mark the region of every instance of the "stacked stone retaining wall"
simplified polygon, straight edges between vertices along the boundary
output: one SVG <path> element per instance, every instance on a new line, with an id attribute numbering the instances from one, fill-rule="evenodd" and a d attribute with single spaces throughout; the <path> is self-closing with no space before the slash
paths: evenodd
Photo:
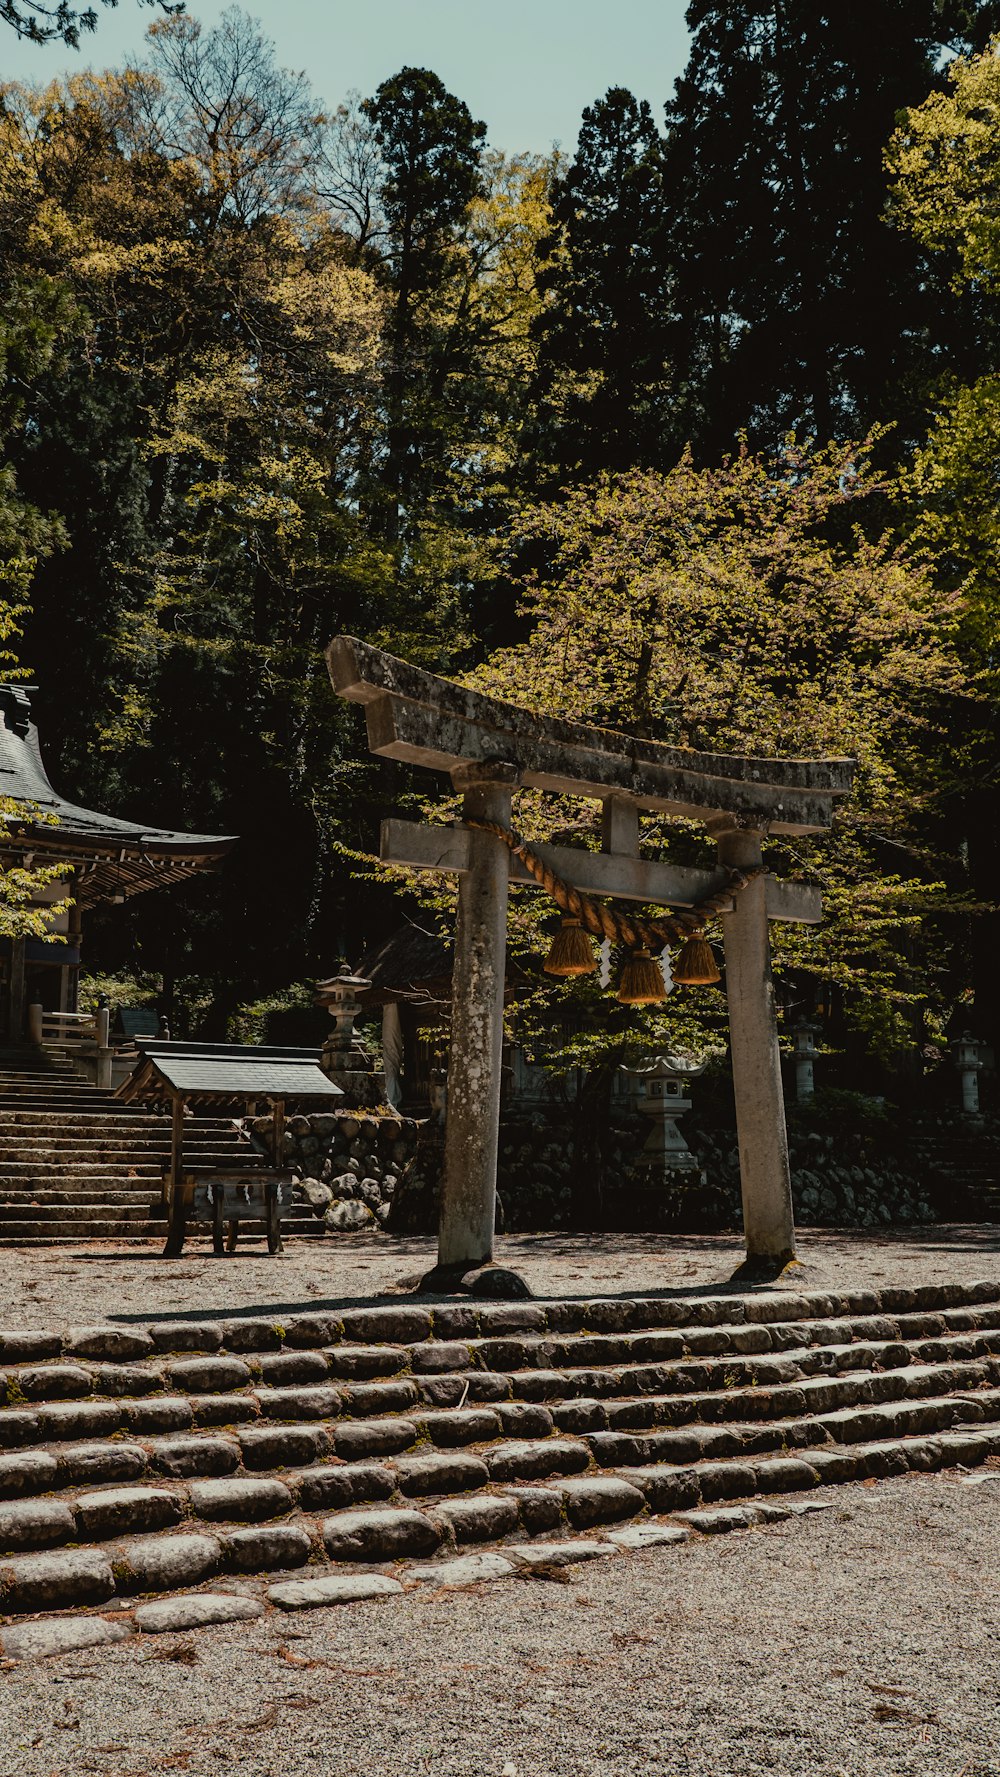
<path id="1" fill-rule="evenodd" d="M 298 1174 L 297 1199 L 307 1205 L 330 1233 L 358 1232 L 386 1226 L 399 1180 L 415 1152 L 419 1125 L 411 1119 L 351 1111 L 292 1116 L 286 1127 L 282 1160 Z M 266 1117 L 253 1120 L 252 1132 L 261 1145 L 268 1149 L 272 1122 Z"/>
<path id="2" fill-rule="evenodd" d="M 689 1117 L 685 1130 L 697 1167 L 665 1178 L 644 1162 L 642 1148 L 649 1131 L 649 1119 L 622 1109 L 593 1127 L 582 1124 L 580 1110 L 558 1106 L 528 1112 L 509 1109 L 502 1119 L 498 1179 L 498 1223 L 507 1232 L 560 1228 L 657 1229 L 712 1232 L 740 1227 L 739 1162 L 735 1130 Z M 332 1234 L 385 1228 L 398 1233 L 432 1233 L 436 1226 L 444 1135 L 438 1123 L 355 1111 L 295 1116 L 288 1122 L 283 1159 L 300 1175 L 296 1194 Z M 927 1223 L 958 1212 L 947 1200 L 946 1180 L 899 1131 L 843 1128 L 835 1132 L 797 1127 L 793 1119 L 789 1142 L 796 1221 L 801 1225 L 870 1227 Z M 263 1117 L 252 1125 L 265 1144 L 271 1124 Z"/>

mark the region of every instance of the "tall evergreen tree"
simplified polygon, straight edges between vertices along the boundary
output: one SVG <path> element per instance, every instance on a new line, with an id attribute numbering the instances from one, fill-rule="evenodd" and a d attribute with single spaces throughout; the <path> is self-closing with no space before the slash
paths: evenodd
<path id="1" fill-rule="evenodd" d="M 379 196 L 385 223 L 385 268 L 392 295 L 387 340 L 385 459 L 379 470 L 380 499 L 373 515 L 384 535 L 393 540 L 406 531 L 406 514 L 426 491 L 426 463 L 432 455 L 433 412 L 427 396 L 434 376 L 435 344 L 431 330 L 421 324 L 422 312 L 446 273 L 456 236 L 482 187 L 481 158 L 486 129 L 430 70 L 407 67 L 381 85 L 362 108 L 372 124 L 384 167 Z"/>
<path id="2" fill-rule="evenodd" d="M 769 445 L 793 427 L 828 437 L 863 428 L 875 418 L 898 417 L 905 430 L 919 410 L 929 364 L 952 345 L 944 290 L 919 254 L 886 223 L 883 151 L 900 108 L 920 101 L 935 83 L 945 55 L 983 41 L 1000 22 L 995 0 L 848 0 L 834 7 L 809 0 L 693 0 L 686 13 L 693 37 L 690 61 L 669 108 L 664 173 L 678 316 L 673 342 L 678 391 L 673 427 L 677 442 L 692 436 L 708 455 L 728 446 L 742 426 Z"/>
<path id="3" fill-rule="evenodd" d="M 554 187 L 552 230 L 540 247 L 539 287 L 544 303 L 535 328 L 539 341 L 539 453 L 566 470 L 587 473 L 657 460 L 667 382 L 665 356 L 670 294 L 663 258 L 661 144 L 649 105 L 622 88 L 614 88 L 584 112 L 575 158 Z"/>

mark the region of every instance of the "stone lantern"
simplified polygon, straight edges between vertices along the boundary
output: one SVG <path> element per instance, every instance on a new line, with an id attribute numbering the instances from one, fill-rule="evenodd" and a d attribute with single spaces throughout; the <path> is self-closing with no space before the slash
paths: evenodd
<path id="1" fill-rule="evenodd" d="M 797 1102 L 804 1103 L 814 1097 L 814 1063 L 816 1052 L 815 1039 L 820 1027 L 803 1019 L 794 1027 L 793 1036 L 796 1089 Z"/>
<path id="2" fill-rule="evenodd" d="M 354 1031 L 354 1024 L 360 1010 L 358 995 L 371 986 L 369 980 L 353 975 L 345 963 L 335 977 L 316 983 L 316 1004 L 326 1007 L 334 1021 L 334 1028 L 324 1044 L 320 1064 L 323 1072 L 341 1088 L 345 1095 L 345 1107 L 365 1108 L 377 1105 L 385 1099 L 385 1075 L 374 1070 L 371 1060 Z"/>
<path id="3" fill-rule="evenodd" d="M 706 1063 L 679 1056 L 656 1056 L 649 1066 L 621 1070 L 641 1084 L 637 1096 L 637 1108 L 653 1120 L 651 1131 L 643 1147 L 639 1162 L 665 1174 L 671 1172 L 697 1172 L 699 1167 L 678 1126 L 680 1117 L 692 1107 L 688 1082 L 703 1073 Z"/>
<path id="4" fill-rule="evenodd" d="M 960 1077 L 963 1114 L 970 1117 L 978 1117 L 980 1112 L 979 1087 L 979 1074 L 983 1065 L 979 1043 L 966 1031 L 961 1037 L 951 1045 L 952 1056 Z"/>

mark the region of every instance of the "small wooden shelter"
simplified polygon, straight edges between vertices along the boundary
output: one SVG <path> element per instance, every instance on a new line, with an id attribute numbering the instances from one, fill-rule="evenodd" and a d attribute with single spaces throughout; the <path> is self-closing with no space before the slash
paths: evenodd
<path id="1" fill-rule="evenodd" d="M 315 1053 L 308 1050 L 161 1041 L 141 1043 L 137 1068 L 118 1090 L 117 1098 L 170 1110 L 172 1121 L 171 1156 L 163 1187 L 169 1220 L 165 1256 L 179 1256 L 183 1248 L 188 1220 L 212 1224 L 215 1253 L 234 1249 L 240 1220 L 261 1220 L 265 1223 L 269 1252 L 281 1251 L 280 1222 L 292 1205 L 292 1173 L 281 1168 L 286 1102 L 329 1101 L 343 1097 L 342 1090 L 322 1073 Z M 183 1158 L 184 1118 L 188 1110 L 228 1109 L 244 1114 L 255 1114 L 264 1102 L 272 1106 L 272 1166 L 261 1156 L 249 1155 L 245 1167 L 185 1169 Z"/>

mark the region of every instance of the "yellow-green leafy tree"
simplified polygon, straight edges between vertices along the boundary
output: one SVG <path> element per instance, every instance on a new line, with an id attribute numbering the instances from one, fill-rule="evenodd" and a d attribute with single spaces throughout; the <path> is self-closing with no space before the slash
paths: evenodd
<path id="1" fill-rule="evenodd" d="M 981 1038 L 995 1040 L 1000 1028 L 1000 918 L 994 910 L 1000 883 L 1000 748 L 996 716 L 1000 693 L 1000 221 L 1000 40 L 983 54 L 953 61 L 946 88 L 905 113 L 889 145 L 887 160 L 892 179 L 890 218 L 940 261 L 966 305 L 973 347 L 966 381 L 953 372 L 928 392 L 929 428 L 905 482 L 913 532 L 933 546 L 950 584 L 963 590 L 966 610 L 958 641 L 966 665 L 967 695 L 953 701 L 944 760 L 952 778 L 948 803 L 952 850 L 966 858 L 973 891 L 985 909 L 971 924 L 972 992 L 965 1019 Z"/>
<path id="2" fill-rule="evenodd" d="M 634 471 L 572 490 L 557 503 L 523 511 L 512 545 L 542 561 L 524 582 L 525 641 L 495 654 L 475 676 L 477 686 L 533 708 L 700 750 L 779 756 L 850 756 L 857 760 L 856 790 L 829 839 L 776 837 L 767 843 L 769 862 L 783 876 L 820 882 L 828 915 L 821 934 L 787 925 L 773 928 L 777 960 L 802 1011 L 833 1004 L 835 1034 L 854 1028 L 883 1059 L 912 1042 L 918 1015 L 939 1013 L 942 999 L 941 952 L 952 900 L 943 887 L 923 828 L 933 795 L 942 701 L 961 693 L 966 681 L 955 643 L 964 608 L 957 593 L 941 589 L 925 550 L 885 524 L 885 489 L 872 469 L 872 441 L 821 450 L 788 444 L 778 464 L 743 449 L 714 469 L 698 469 L 687 455 L 668 474 Z M 677 991 L 648 1023 L 630 1012 L 629 1029 L 650 1041 L 724 1041 L 724 1009 L 717 990 Z M 514 817 L 531 835 L 597 844 L 587 807 L 523 795 Z M 659 818 L 644 821 L 644 848 L 683 862 L 711 863 L 704 839 L 690 825 Z M 575 992 L 595 1031 L 595 987 L 587 981 Z M 621 1038 L 625 1023 L 605 1000 L 604 1037 Z M 537 899 L 517 941 L 526 947 L 537 919 Z M 539 1016 L 553 1016 L 547 989 L 536 1002 Z"/>

